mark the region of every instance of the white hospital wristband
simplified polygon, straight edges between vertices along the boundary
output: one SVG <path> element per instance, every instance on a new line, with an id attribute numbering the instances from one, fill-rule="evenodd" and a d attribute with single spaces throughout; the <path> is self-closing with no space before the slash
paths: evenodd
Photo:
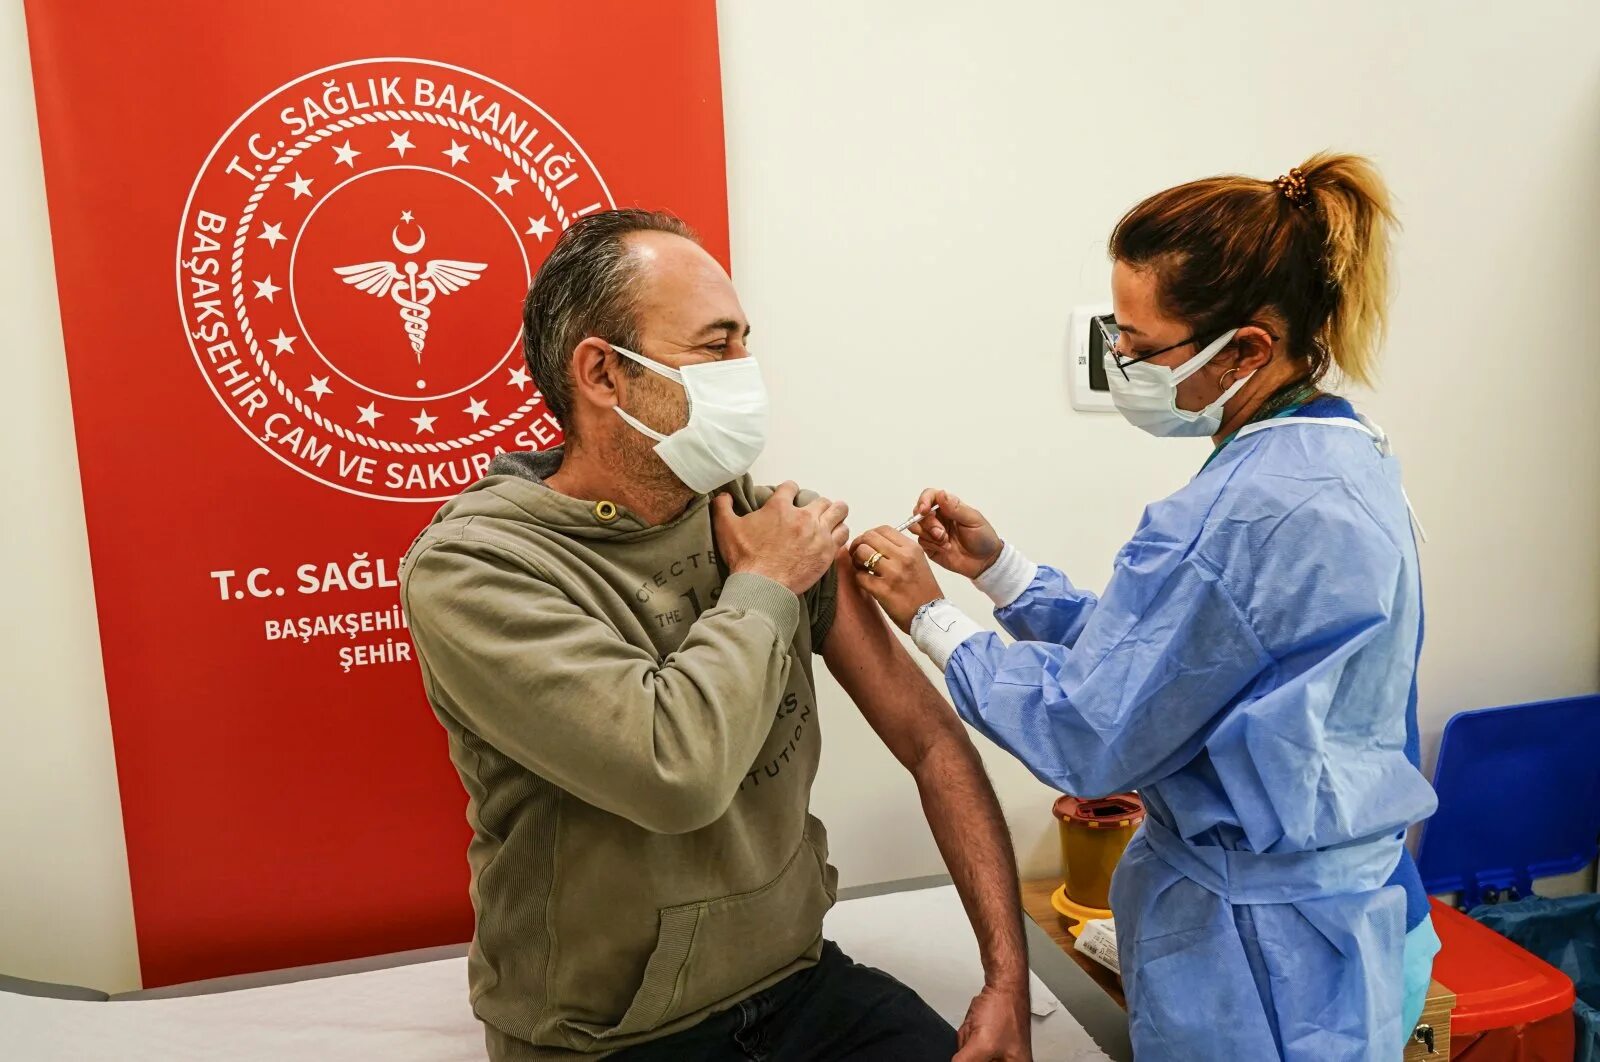
<path id="1" fill-rule="evenodd" d="M 974 586 L 992 600 L 997 608 L 1004 608 L 1015 603 L 1036 579 L 1039 568 L 1007 542 L 1003 548 L 1000 556 L 990 568 L 974 580 Z"/>
<path id="2" fill-rule="evenodd" d="M 914 644 L 943 672 L 957 648 L 973 635 L 983 633 L 984 628 L 947 600 L 939 600 L 919 611 L 912 623 L 910 634 Z"/>

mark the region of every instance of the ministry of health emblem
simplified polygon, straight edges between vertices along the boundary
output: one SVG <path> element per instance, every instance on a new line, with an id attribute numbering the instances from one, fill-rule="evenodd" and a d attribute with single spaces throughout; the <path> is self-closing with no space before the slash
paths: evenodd
<path id="1" fill-rule="evenodd" d="M 553 446 L 561 434 L 521 361 L 519 301 L 560 231 L 585 214 L 612 207 L 610 192 L 579 144 L 547 113 L 512 89 L 470 71 L 421 59 L 373 59 L 318 70 L 272 92 L 247 111 L 223 136 L 195 179 L 178 238 L 177 286 L 186 335 L 201 373 L 222 405 L 249 436 L 280 461 L 323 484 L 366 497 L 405 501 L 443 501 L 479 477 L 496 452 Z"/>

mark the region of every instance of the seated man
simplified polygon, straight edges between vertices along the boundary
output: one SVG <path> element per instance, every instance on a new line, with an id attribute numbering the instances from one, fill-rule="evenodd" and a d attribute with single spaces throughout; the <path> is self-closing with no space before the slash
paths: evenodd
<path id="1" fill-rule="evenodd" d="M 494 1060 L 617 1059 L 927 1060 L 1028 1058 L 1027 970 L 1013 857 L 997 803 L 965 730 L 850 579 L 841 577 L 844 506 L 783 488 L 755 489 L 745 474 L 764 440 L 767 397 L 745 344 L 750 329 L 728 276 L 675 217 L 621 210 L 581 220 L 562 236 L 526 297 L 524 326 L 526 361 L 568 434 L 564 450 L 500 455 L 484 479 L 444 506 L 407 555 L 402 593 L 429 695 L 467 794 L 476 931 L 470 958 L 471 999 Z M 987 977 L 960 1034 L 890 976 L 854 964 L 821 934 L 837 886 L 823 826 L 807 810 L 821 746 L 811 658 L 817 651 L 918 786 L 933 831 L 975 927 Z"/>

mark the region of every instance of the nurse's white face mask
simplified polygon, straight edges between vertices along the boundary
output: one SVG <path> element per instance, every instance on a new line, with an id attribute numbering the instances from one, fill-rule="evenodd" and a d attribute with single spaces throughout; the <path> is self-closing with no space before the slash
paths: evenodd
<path id="1" fill-rule="evenodd" d="M 1174 368 L 1143 361 L 1120 359 L 1113 349 L 1117 337 L 1101 322 L 1105 343 L 1104 365 L 1113 403 L 1127 421 L 1153 435 L 1167 437 L 1194 437 L 1214 435 L 1220 428 L 1225 404 L 1243 388 L 1253 374 L 1242 376 L 1203 409 L 1194 412 L 1177 406 L 1178 386 L 1215 358 L 1235 336 L 1238 329 L 1229 330 L 1184 363 Z"/>
<path id="2" fill-rule="evenodd" d="M 617 353 L 684 387 L 688 400 L 689 420 L 684 427 L 668 435 L 653 430 L 617 405 L 616 413 L 633 428 L 658 442 L 654 450 L 687 488 L 704 495 L 745 475 L 764 448 L 768 429 L 768 397 L 757 361 L 750 357 L 687 366 L 680 370 L 665 366 L 612 343 Z"/>

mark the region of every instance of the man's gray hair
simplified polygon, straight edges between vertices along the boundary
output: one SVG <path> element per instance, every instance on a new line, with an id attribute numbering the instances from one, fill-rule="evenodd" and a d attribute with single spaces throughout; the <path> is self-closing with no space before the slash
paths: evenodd
<path id="1" fill-rule="evenodd" d="M 629 234 L 648 231 L 665 232 L 699 242 L 695 234 L 683 221 L 666 212 L 628 209 L 596 213 L 574 223 L 559 239 L 535 277 L 523 306 L 523 350 L 528 367 L 550 410 L 571 437 L 573 396 L 570 358 L 576 345 L 592 335 L 637 351 L 640 342 L 636 320 L 638 259 L 625 244 Z"/>

